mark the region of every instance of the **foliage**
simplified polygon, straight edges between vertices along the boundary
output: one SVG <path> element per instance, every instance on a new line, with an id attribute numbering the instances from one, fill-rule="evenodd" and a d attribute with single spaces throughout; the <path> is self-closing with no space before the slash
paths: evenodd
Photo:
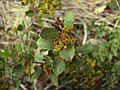
<path id="1" fill-rule="evenodd" d="M 11 29 L 11 38 L 10 40 L 14 42 L 14 39 L 12 39 L 12 35 L 14 35 L 21 40 L 16 43 L 6 47 L 0 51 L 0 81 L 1 79 L 0 88 L 1 90 L 11 88 L 15 87 L 22 88 L 21 85 L 28 82 L 31 84 L 30 90 L 34 90 L 32 89 L 38 86 L 34 84 L 36 80 L 42 83 L 41 87 L 44 88 L 46 87 L 51 90 L 56 89 L 66 90 L 69 89 L 78 90 L 91 89 L 95 90 L 100 89 L 115 89 L 119 88 L 120 74 L 119 70 L 120 68 L 119 53 L 120 55 L 120 28 L 116 25 L 119 25 L 119 20 L 114 20 L 116 26 L 111 26 L 114 24 L 104 22 L 100 23 L 93 19 L 87 24 L 89 28 L 86 28 L 87 19 L 85 23 L 81 18 L 81 24 L 74 24 L 75 20 L 74 15 L 72 11 L 67 11 L 61 20 L 60 16 L 56 17 L 54 13 L 58 10 L 62 8 L 61 0 L 42 0 L 38 2 L 35 0 L 23 0 L 20 2 L 24 5 L 30 4 L 29 10 L 25 12 L 26 16 L 32 19 L 28 26 L 26 24 L 24 20 L 17 26 Z M 107 4 L 99 7 L 95 9 L 94 14 L 104 13 L 109 13 L 106 8 L 109 7 L 109 10 L 114 10 L 119 9 L 112 6 L 115 2 L 112 3 L 108 2 Z M 47 84 L 51 84 L 50 88 Z M 49 25 L 45 25 L 46 22 Z M 53 20 L 50 22 L 51 18 Z M 45 20 L 48 19 L 48 21 Z"/>

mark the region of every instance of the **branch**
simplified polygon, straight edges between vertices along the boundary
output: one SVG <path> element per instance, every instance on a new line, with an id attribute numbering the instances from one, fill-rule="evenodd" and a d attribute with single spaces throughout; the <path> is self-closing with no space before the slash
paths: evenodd
<path id="1" fill-rule="evenodd" d="M 51 19 L 46 18 L 42 18 L 40 19 L 46 22 L 55 23 L 55 21 Z"/>
<path id="2" fill-rule="evenodd" d="M 120 6 L 118 0 L 116 0 L 117 5 L 120 11 Z"/>
<path id="3" fill-rule="evenodd" d="M 81 21 L 83 25 L 84 29 L 84 36 L 82 44 L 83 46 L 86 42 L 87 38 L 87 26 L 84 20 L 80 18 Z"/>
<path id="4" fill-rule="evenodd" d="M 48 84 L 44 89 L 44 90 L 48 90 L 52 85 L 52 83 Z"/>
<path id="5" fill-rule="evenodd" d="M 25 52 L 24 43 L 23 38 L 24 34 L 25 34 L 31 30 L 29 29 L 32 24 L 31 22 L 30 25 L 25 29 L 20 37 L 22 48 L 23 52 Z"/>
<path id="6" fill-rule="evenodd" d="M 20 84 L 20 87 L 24 90 L 29 90 L 22 84 Z"/>
<path id="7" fill-rule="evenodd" d="M 66 87 L 64 86 L 71 83 L 75 80 L 73 79 L 71 80 L 68 82 L 67 82 L 64 84 L 56 88 L 55 90 L 58 90 L 62 88 L 62 87 Z"/>

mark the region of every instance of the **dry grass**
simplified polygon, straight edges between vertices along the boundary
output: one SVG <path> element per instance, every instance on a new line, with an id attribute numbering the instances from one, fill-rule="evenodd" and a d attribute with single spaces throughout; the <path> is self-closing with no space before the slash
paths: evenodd
<path id="1" fill-rule="evenodd" d="M 86 33 L 87 33 L 86 31 L 89 26 L 91 20 L 95 20 L 95 24 L 100 25 L 104 23 L 106 24 L 106 26 L 112 25 L 114 29 L 115 27 L 120 28 L 120 26 L 118 24 L 120 17 L 120 11 L 119 13 L 120 6 L 118 0 L 68 0 L 62 0 L 63 5 L 63 9 L 55 12 L 56 16 L 60 16 L 61 13 L 68 11 L 73 11 L 73 12 L 75 16 L 75 23 L 80 24 L 82 24 L 84 27 L 84 35 L 85 33 L 83 40 L 83 45 L 86 41 L 86 37 L 87 39 Z M 9 41 L 9 35 L 8 37 L 9 30 L 7 29 L 17 27 L 18 25 L 19 24 L 24 20 L 26 24 L 26 26 L 29 26 L 30 20 L 31 19 L 27 17 L 26 18 L 25 13 L 28 9 L 29 5 L 25 6 L 21 5 L 21 4 L 20 0 L 0 0 L 0 44 L 8 45 L 10 43 L 6 41 Z M 112 1 L 115 1 L 117 4 L 118 10 L 112 11 L 112 13 L 103 12 L 107 4 Z M 46 21 L 46 18 L 45 19 Z"/>

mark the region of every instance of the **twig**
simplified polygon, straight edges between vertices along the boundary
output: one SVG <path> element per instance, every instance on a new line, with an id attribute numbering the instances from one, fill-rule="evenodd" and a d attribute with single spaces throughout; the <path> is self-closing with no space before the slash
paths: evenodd
<path id="1" fill-rule="evenodd" d="M 120 11 L 120 6 L 118 0 L 116 0 L 117 5 Z"/>
<path id="2" fill-rule="evenodd" d="M 29 29 L 32 24 L 32 22 L 23 32 L 21 36 L 20 37 L 22 48 L 23 52 L 25 52 L 24 43 L 23 39 L 24 33 L 25 35 L 28 31 L 29 32 L 30 29 Z"/>
<path id="3" fill-rule="evenodd" d="M 47 85 L 44 89 L 44 90 L 48 90 L 53 84 L 51 83 Z"/>
<path id="4" fill-rule="evenodd" d="M 58 90 L 68 84 L 72 83 L 74 81 L 75 80 L 73 79 L 68 82 L 56 88 L 55 90 Z"/>
<path id="5" fill-rule="evenodd" d="M 20 87 L 24 90 L 29 90 L 22 84 L 20 84 Z"/>
<path id="6" fill-rule="evenodd" d="M 35 90 L 37 90 L 36 86 L 37 80 L 38 79 L 35 79 L 33 84 L 34 86 L 33 85 L 34 89 Z"/>
<path id="7" fill-rule="evenodd" d="M 87 38 L 87 26 L 84 20 L 80 18 L 81 21 L 83 25 L 84 29 L 84 36 L 82 44 L 83 46 L 86 42 Z"/>
<path id="8" fill-rule="evenodd" d="M 55 22 L 55 21 L 51 19 L 43 18 L 40 19 L 46 22 L 56 23 Z"/>
<path id="9" fill-rule="evenodd" d="M 11 43 L 9 42 L 0 42 L 0 44 L 5 45 L 9 45 Z M 12 44 L 13 44 L 13 43 L 12 42 Z"/>
<path id="10" fill-rule="evenodd" d="M 115 24 L 114 27 L 114 29 L 117 27 L 120 20 L 118 19 Z"/>

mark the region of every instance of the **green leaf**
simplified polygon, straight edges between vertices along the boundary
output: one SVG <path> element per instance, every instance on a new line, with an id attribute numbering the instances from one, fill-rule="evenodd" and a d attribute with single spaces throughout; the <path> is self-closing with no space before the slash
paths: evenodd
<path id="1" fill-rule="evenodd" d="M 70 25 L 74 23 L 74 16 L 72 12 L 70 11 L 66 12 L 66 14 L 64 20 L 64 25 L 66 26 Z"/>
<path id="2" fill-rule="evenodd" d="M 20 31 L 24 30 L 23 29 L 23 26 L 20 24 L 17 29 Z"/>
<path id="3" fill-rule="evenodd" d="M 47 66 L 51 65 L 53 62 L 53 61 L 49 56 L 45 56 L 45 62 Z"/>
<path id="4" fill-rule="evenodd" d="M 51 59 L 53 59 L 57 56 L 59 55 L 59 51 L 58 53 L 57 51 L 53 49 L 54 50 L 50 50 L 49 49 L 48 54 Z"/>
<path id="5" fill-rule="evenodd" d="M 58 0 L 56 1 L 61 2 L 63 0 Z"/>
<path id="6" fill-rule="evenodd" d="M 5 49 L 2 53 L 0 50 L 0 58 L 4 58 L 2 59 L 7 60 L 8 57 L 12 57 L 12 52 L 11 55 L 7 49 Z"/>
<path id="7" fill-rule="evenodd" d="M 0 61 L 0 64 L 4 65 L 6 63 L 4 61 Z"/>
<path id="8" fill-rule="evenodd" d="M 48 17 L 50 18 L 54 18 L 55 17 L 54 13 L 50 13 Z"/>
<path id="9" fill-rule="evenodd" d="M 47 40 L 40 38 L 39 38 L 37 42 L 38 47 L 42 48 L 43 49 L 53 49 L 53 43 Z"/>
<path id="10" fill-rule="evenodd" d="M 27 40 L 28 37 L 26 33 L 25 35 L 24 33 L 23 38 L 24 41 Z"/>
<path id="11" fill-rule="evenodd" d="M 21 43 L 17 43 L 19 44 L 16 44 L 15 49 L 16 47 L 17 52 L 22 52 L 22 48 Z"/>
<path id="12" fill-rule="evenodd" d="M 40 20 L 42 19 L 38 20 L 38 25 L 41 27 L 44 25 L 42 20 Z"/>
<path id="13" fill-rule="evenodd" d="M 79 46 L 78 45 L 75 49 L 77 53 L 86 54 L 90 53 L 93 49 L 93 46 L 90 44 L 84 44 L 86 45 Z"/>
<path id="14" fill-rule="evenodd" d="M 39 62 L 44 63 L 46 61 L 43 61 L 44 57 L 43 55 L 35 55 L 34 58 L 36 62 Z"/>
<path id="15" fill-rule="evenodd" d="M 69 47 L 65 50 L 63 50 L 59 52 L 60 56 L 61 57 L 66 60 L 70 60 L 70 62 L 73 58 L 75 54 L 75 50 L 73 45 L 72 47 Z"/>
<path id="16" fill-rule="evenodd" d="M 107 3 L 107 5 L 111 8 L 109 9 L 115 10 L 119 10 L 119 9 L 115 0 L 112 1 Z"/>
<path id="17" fill-rule="evenodd" d="M 35 70 L 31 77 L 32 81 L 33 80 L 39 77 L 42 71 L 42 68 L 40 67 L 35 67 Z"/>
<path id="18" fill-rule="evenodd" d="M 52 74 L 50 78 L 53 85 L 58 86 L 58 76 L 54 74 Z"/>
<path id="19" fill-rule="evenodd" d="M 13 69 L 12 73 L 16 75 L 22 75 L 24 71 L 24 66 L 21 65 L 23 64 L 20 64 L 16 65 Z"/>
<path id="20" fill-rule="evenodd" d="M 106 6 L 107 5 L 102 5 L 104 6 L 100 6 L 94 9 L 96 10 L 94 11 L 96 14 L 101 13 L 105 10 Z"/>
<path id="21" fill-rule="evenodd" d="M 25 29 L 25 25 L 24 21 L 20 24 L 19 24 L 17 29 L 20 31 L 23 31 L 21 30 Z"/>
<path id="22" fill-rule="evenodd" d="M 21 60 L 24 59 L 29 60 L 33 60 L 33 58 L 32 54 L 30 54 L 27 52 L 21 52 L 20 54 L 19 52 L 19 57 Z"/>
<path id="23" fill-rule="evenodd" d="M 34 12 L 31 10 L 27 10 L 29 11 L 25 12 L 27 16 L 31 17 L 34 16 Z"/>
<path id="24" fill-rule="evenodd" d="M 65 62 L 58 56 L 54 59 L 53 66 L 53 72 L 57 75 L 59 75 L 65 70 L 66 66 Z"/>
<path id="25" fill-rule="evenodd" d="M 49 40 L 53 40 L 57 38 L 58 37 L 58 33 L 56 29 L 54 28 L 44 28 L 41 32 L 41 37 L 44 39 Z"/>
<path id="26" fill-rule="evenodd" d="M 115 56 L 117 56 L 118 55 L 117 50 L 116 48 L 111 47 L 110 49 L 112 54 Z"/>

